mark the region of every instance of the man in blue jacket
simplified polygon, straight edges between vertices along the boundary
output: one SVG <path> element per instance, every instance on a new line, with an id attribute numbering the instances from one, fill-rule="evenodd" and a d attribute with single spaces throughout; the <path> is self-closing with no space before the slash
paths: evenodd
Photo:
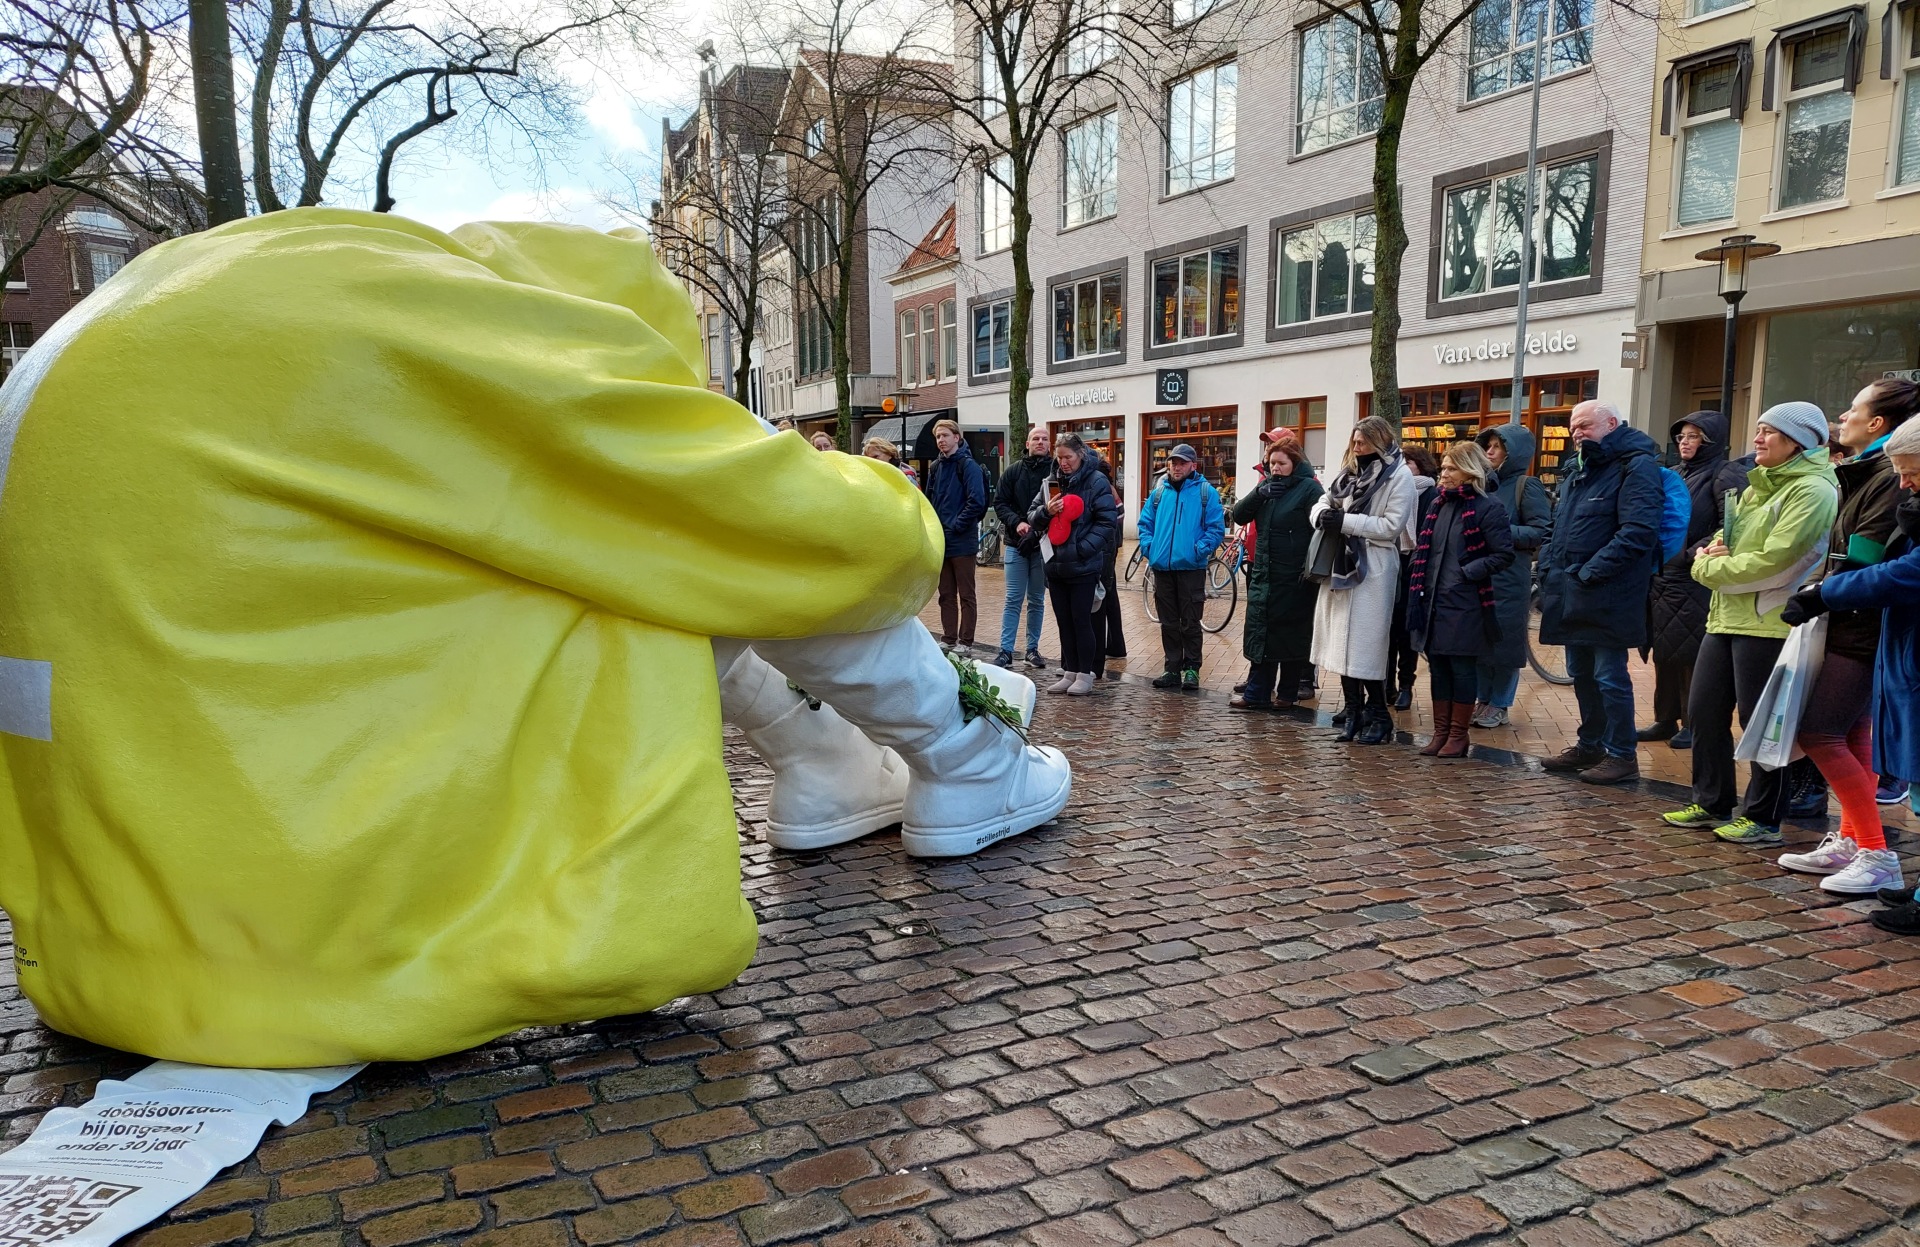
<path id="1" fill-rule="evenodd" d="M 1198 691 L 1206 565 L 1224 535 L 1225 517 L 1218 491 L 1197 470 L 1197 453 L 1184 442 L 1170 451 L 1166 479 L 1145 499 L 1138 521 L 1138 540 L 1154 576 L 1155 605 L 1160 621 L 1165 663 L 1164 674 L 1152 681 L 1155 688 Z"/>
<path id="2" fill-rule="evenodd" d="M 1628 665 L 1628 650 L 1647 646 L 1647 593 L 1659 560 L 1659 531 L 1665 496 L 1656 444 L 1644 433 L 1626 424 L 1611 404 L 1587 400 L 1574 408 L 1569 424 L 1576 451 L 1563 483 L 1552 534 L 1543 559 L 1541 643 L 1564 645 L 1580 713 L 1576 742 L 1543 764 L 1549 771 L 1578 772 L 1587 783 L 1616 783 L 1639 776 L 1634 695 Z"/>
<path id="3" fill-rule="evenodd" d="M 977 616 L 975 578 L 979 539 L 978 524 L 985 513 L 987 498 L 983 469 L 972 457 L 956 421 L 943 419 L 935 423 L 935 440 L 940 456 L 931 468 L 927 493 L 945 532 L 945 557 L 939 579 L 938 598 L 941 620 L 941 642 L 949 648 L 974 646 Z"/>

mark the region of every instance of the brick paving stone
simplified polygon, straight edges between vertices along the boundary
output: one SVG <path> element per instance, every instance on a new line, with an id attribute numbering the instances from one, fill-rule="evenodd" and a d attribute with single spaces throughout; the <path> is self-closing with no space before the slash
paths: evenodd
<path id="1" fill-rule="evenodd" d="M 1453 1196 L 1402 1214 L 1397 1221 L 1422 1239 L 1438 1247 L 1452 1247 L 1506 1229 L 1509 1222 L 1481 1200 L 1470 1196 Z"/>

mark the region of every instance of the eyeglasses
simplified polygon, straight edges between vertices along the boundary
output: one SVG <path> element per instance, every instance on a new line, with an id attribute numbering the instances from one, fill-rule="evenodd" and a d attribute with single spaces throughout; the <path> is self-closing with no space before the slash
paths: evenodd
<path id="1" fill-rule="evenodd" d="M 1684 443 L 1702 443 L 1706 440 L 1703 435 L 1695 432 L 1683 432 L 1676 439 L 1677 442 Z"/>

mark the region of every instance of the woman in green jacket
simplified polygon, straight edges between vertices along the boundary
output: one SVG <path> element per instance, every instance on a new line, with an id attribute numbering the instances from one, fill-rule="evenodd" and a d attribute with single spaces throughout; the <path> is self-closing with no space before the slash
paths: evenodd
<path id="1" fill-rule="evenodd" d="M 1251 667 L 1244 692 L 1233 697 L 1228 704 L 1236 710 L 1291 706 L 1307 672 L 1318 584 L 1302 577 L 1312 533 L 1309 510 L 1324 492 L 1296 438 L 1280 433 L 1266 446 L 1264 481 L 1233 507 L 1233 522 L 1256 524 L 1256 545 L 1249 571 L 1249 596 L 1242 647 Z M 1281 694 L 1273 696 L 1277 676 Z"/>
<path id="2" fill-rule="evenodd" d="M 1713 591 L 1706 634 L 1696 661 L 1687 715 L 1695 734 L 1692 756 L 1692 804 L 1662 816 L 1670 825 L 1713 828 L 1718 838 L 1739 844 L 1778 845 L 1788 794 L 1784 771 L 1751 766 L 1744 801 L 1736 814 L 1732 722 L 1735 711 L 1744 729 L 1790 631 L 1780 614 L 1787 601 L 1819 564 L 1838 509 L 1838 482 L 1827 452 L 1828 422 L 1820 408 L 1802 401 L 1776 405 L 1761 415 L 1754 441 L 1756 460 L 1746 488 L 1727 509 L 1724 528 L 1695 554 L 1692 578 Z"/>

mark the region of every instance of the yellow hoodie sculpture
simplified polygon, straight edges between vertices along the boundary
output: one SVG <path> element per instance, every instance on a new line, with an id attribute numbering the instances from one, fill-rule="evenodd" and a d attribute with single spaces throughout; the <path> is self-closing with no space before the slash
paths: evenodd
<path id="1" fill-rule="evenodd" d="M 623 1014 L 727 983 L 752 956 L 755 924 L 740 892 L 735 820 L 721 750 L 712 637 L 867 632 L 913 616 L 933 588 L 944 544 L 934 512 L 890 464 L 817 452 L 796 436 L 768 437 L 747 411 L 701 387 L 700 347 L 685 295 L 639 238 L 534 224 L 466 226 L 450 236 L 393 216 L 310 208 L 252 219 L 154 248 L 63 320 L 0 390 L 0 902 L 13 917 L 20 985 L 52 1027 L 127 1050 L 212 1065 L 296 1066 L 433 1056 L 527 1025 Z"/>

